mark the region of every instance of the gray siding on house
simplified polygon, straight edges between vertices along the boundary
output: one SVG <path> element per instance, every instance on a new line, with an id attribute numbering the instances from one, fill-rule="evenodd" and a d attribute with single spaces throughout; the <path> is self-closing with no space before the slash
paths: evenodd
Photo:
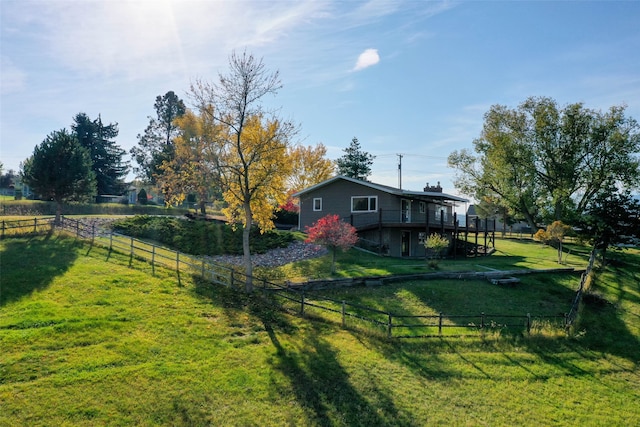
<path id="1" fill-rule="evenodd" d="M 377 196 L 377 204 L 376 208 L 385 211 L 395 210 L 400 212 L 399 200 L 396 196 L 352 182 L 339 180 L 327 185 L 319 188 L 312 192 L 306 193 L 300 196 L 300 229 L 303 230 L 307 227 L 312 225 L 319 219 L 330 214 L 338 214 L 342 220 L 349 222 L 352 214 L 351 209 L 351 203 L 352 197 L 358 197 Z M 322 207 L 321 211 L 313 211 L 313 203 L 316 198 L 322 198 Z M 355 212 L 353 216 L 364 215 Z"/>
<path id="2" fill-rule="evenodd" d="M 426 252 L 421 240 L 425 239 L 429 233 L 441 231 L 451 233 L 454 227 L 453 207 L 450 202 L 466 200 L 442 193 L 402 191 L 394 188 L 344 177 L 336 177 L 304 190 L 295 195 L 299 198 L 300 213 L 299 218 L 299 228 L 304 231 L 319 219 L 330 214 L 337 214 L 343 221 L 353 224 L 358 230 L 358 234 L 364 247 L 368 245 L 390 256 L 400 256 L 423 257 Z M 371 212 L 352 212 L 352 197 L 375 197 L 377 202 Z M 314 199 L 321 199 L 321 210 L 314 210 Z M 443 222 L 441 218 L 440 209 L 445 210 Z"/>

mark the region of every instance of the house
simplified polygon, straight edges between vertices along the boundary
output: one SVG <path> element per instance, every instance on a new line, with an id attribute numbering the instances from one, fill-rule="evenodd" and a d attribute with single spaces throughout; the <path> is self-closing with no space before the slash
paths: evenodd
<path id="1" fill-rule="evenodd" d="M 361 244 L 370 249 L 383 254 L 399 257 L 423 257 L 427 254 L 423 244 L 428 235 L 437 232 L 451 236 L 457 233 L 459 226 L 454 208 L 460 203 L 467 203 L 467 199 L 443 193 L 441 186 L 426 186 L 423 191 L 415 191 L 405 190 L 343 176 L 337 176 L 293 194 L 300 200 L 299 228 L 303 230 L 328 214 L 336 214 L 356 228 Z"/>

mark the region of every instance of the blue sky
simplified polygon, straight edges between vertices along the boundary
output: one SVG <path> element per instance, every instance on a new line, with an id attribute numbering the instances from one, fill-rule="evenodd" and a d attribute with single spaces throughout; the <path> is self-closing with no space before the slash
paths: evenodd
<path id="1" fill-rule="evenodd" d="M 497 1 L 243 1 L 1 0 L 1 40 L 0 159 L 6 169 L 17 169 L 51 131 L 70 127 L 74 115 L 80 112 L 119 124 L 120 133 L 116 142 L 127 151 L 137 143 L 136 135 L 144 131 L 156 97 L 172 90 L 187 101 L 188 84 L 198 77 L 213 82 L 220 72 L 226 73 L 230 51 L 244 49 L 263 59 L 268 70 L 279 70 L 284 87 L 277 96 L 265 100 L 268 106 L 280 108 L 280 115 L 300 123 L 300 142 L 306 145 L 325 144 L 330 158 L 338 158 L 356 135 L 363 149 L 376 156 L 371 181 L 398 186 L 398 153 L 403 155 L 402 187 L 413 190 L 440 181 L 446 193 L 459 194 L 452 185 L 454 171 L 446 167 L 446 157 L 454 150 L 472 147 L 472 140 L 480 135 L 484 114 L 494 103 L 515 107 L 529 96 L 550 96 L 561 105 L 581 101 L 589 108 L 605 110 L 614 105 L 627 104 L 627 115 L 640 119 L 640 2 L 586 1 L 501 2 Z"/>

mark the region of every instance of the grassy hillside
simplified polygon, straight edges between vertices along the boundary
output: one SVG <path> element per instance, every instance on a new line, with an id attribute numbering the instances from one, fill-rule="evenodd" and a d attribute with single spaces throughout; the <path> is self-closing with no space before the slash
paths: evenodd
<path id="1" fill-rule="evenodd" d="M 640 341 L 640 251 L 624 254 L 595 281 L 597 292 L 584 308 L 578 336 L 571 338 L 547 335 L 390 341 L 340 329 L 337 325 L 293 317 L 252 302 L 223 288 L 210 287 L 182 276 L 179 287 L 175 273 L 159 270 L 154 277 L 124 257 L 62 237 L 53 236 L 29 239 L 8 239 L 0 242 L 2 272 L 0 280 L 0 426 L 77 425 L 304 425 L 363 426 L 386 425 L 635 425 L 640 417 Z"/>

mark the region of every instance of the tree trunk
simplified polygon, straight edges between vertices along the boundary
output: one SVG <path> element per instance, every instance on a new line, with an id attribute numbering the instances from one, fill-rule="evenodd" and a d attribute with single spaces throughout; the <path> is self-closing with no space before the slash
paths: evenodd
<path id="1" fill-rule="evenodd" d="M 252 274 L 252 262 L 250 250 L 250 235 L 252 224 L 252 215 L 251 208 L 249 203 L 244 203 L 245 217 L 245 224 L 243 230 L 243 261 L 245 269 L 246 280 L 245 291 L 248 293 L 253 291 Z"/>
<path id="2" fill-rule="evenodd" d="M 525 221 L 528 223 L 531 228 L 532 232 L 532 236 L 538 229 L 538 227 L 535 221 L 533 216 L 525 204 L 524 201 L 521 201 L 520 206 L 520 210 L 524 217 L 525 217 Z"/>
<path id="3" fill-rule="evenodd" d="M 332 256 L 331 269 L 331 273 L 332 275 L 336 273 L 336 270 L 335 265 L 337 248 L 333 246 L 332 251 Z"/>
<path id="4" fill-rule="evenodd" d="M 558 243 L 558 264 L 562 264 L 562 252 L 563 254 L 562 247 L 562 243 L 561 239 Z"/>
<path id="5" fill-rule="evenodd" d="M 56 208 L 55 221 L 55 225 L 60 225 L 61 223 L 62 201 L 56 201 Z"/>

